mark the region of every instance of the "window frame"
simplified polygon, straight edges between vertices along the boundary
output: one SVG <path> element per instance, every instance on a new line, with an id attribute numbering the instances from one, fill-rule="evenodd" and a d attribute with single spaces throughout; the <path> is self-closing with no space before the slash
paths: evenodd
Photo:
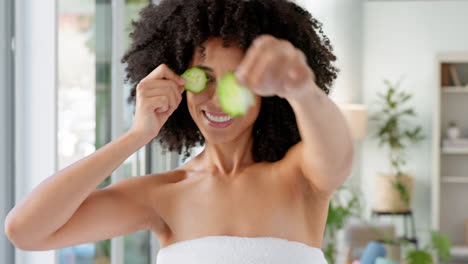
<path id="1" fill-rule="evenodd" d="M 16 205 L 43 180 L 57 171 L 57 64 L 57 4 L 56 0 L 38 1 L 16 0 L 14 8 L 14 38 L 14 95 L 12 102 L 14 106 L 14 181 L 14 201 Z M 52 263 L 56 261 L 55 251 L 25 251 L 15 248 L 15 264 L 21 264 L 26 263 L 31 264 Z"/>
<path id="2" fill-rule="evenodd" d="M 2 20 L 0 24 L 2 28 L 0 31 L 0 86 L 5 88 L 0 90 L 1 106 L 2 107 L 0 121 L 0 125 L 3 129 L 0 130 L 0 139 L 4 147 L 0 149 L 0 168 L 2 177 L 0 177 L 0 214 L 3 226 L 5 218 L 14 205 L 15 196 L 14 183 L 15 178 L 14 169 L 14 141 L 15 137 L 14 120 L 14 77 L 14 63 L 13 59 L 14 53 L 14 0 L 7 0 L 0 3 L 0 7 Z M 14 263 L 15 255 L 15 248 L 4 234 L 4 228 L 2 228 L 0 238 L 0 262 L 5 263 Z"/>

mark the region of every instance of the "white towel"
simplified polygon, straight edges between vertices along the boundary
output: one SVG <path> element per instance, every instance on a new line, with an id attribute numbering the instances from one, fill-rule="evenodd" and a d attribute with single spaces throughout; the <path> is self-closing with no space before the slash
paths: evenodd
<path id="1" fill-rule="evenodd" d="M 252 237 L 230 236 L 208 236 L 177 242 L 160 249 L 157 256 L 157 264 L 328 264 L 321 249 L 299 242 L 273 237 Z"/>

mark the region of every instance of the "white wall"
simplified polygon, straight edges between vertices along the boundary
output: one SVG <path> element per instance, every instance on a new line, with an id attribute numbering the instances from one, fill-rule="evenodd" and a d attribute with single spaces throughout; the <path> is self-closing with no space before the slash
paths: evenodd
<path id="1" fill-rule="evenodd" d="M 363 0 L 297 0 L 296 2 L 307 9 L 317 20 L 323 24 L 323 30 L 325 35 L 329 38 L 334 50 L 334 54 L 338 57 L 335 65 L 341 70 L 335 83 L 331 95 L 335 102 L 357 103 L 361 103 L 362 71 L 362 24 Z"/>
<path id="2" fill-rule="evenodd" d="M 16 133 L 15 137 L 16 203 L 20 200 L 43 180 L 56 172 L 56 115 L 56 62 L 57 58 L 56 53 L 57 49 L 56 42 L 56 1 L 52 0 L 41 1 L 25 0 L 17 0 L 15 18 L 16 41 L 15 90 L 15 109 Z M 31 264 L 54 263 L 55 256 L 54 251 L 24 251 L 17 249 L 16 254 L 16 264 Z"/>
<path id="3" fill-rule="evenodd" d="M 411 101 L 418 116 L 417 123 L 422 125 L 426 140 L 413 148 L 408 154 L 408 169 L 414 175 L 415 185 L 413 207 L 419 232 L 422 235 L 431 228 L 431 190 L 432 162 L 431 158 L 432 114 L 434 98 L 434 92 L 437 87 L 437 67 L 435 57 L 436 52 L 468 50 L 468 2 L 464 1 L 446 0 L 448 1 L 406 1 L 384 2 L 366 2 L 364 10 L 364 36 L 363 100 L 368 106 L 376 101 L 376 93 L 385 89 L 382 80 L 386 78 L 394 81 L 405 75 L 405 79 L 402 84 L 402 88 L 414 95 Z M 372 186 L 374 177 L 377 171 L 388 170 L 387 160 L 384 152 L 378 149 L 376 140 L 368 138 L 363 145 L 363 154 L 361 166 L 363 175 L 363 183 L 367 199 L 371 199 L 372 189 L 367 187 Z"/>

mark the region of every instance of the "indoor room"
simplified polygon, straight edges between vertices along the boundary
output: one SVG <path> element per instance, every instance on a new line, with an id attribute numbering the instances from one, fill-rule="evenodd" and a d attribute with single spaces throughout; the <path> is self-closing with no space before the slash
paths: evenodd
<path id="1" fill-rule="evenodd" d="M 28 0 L 1 0 L 0 9 L 0 143 L 0 263 L 11 264 L 280 264 L 468 264 L 468 0 Z"/>

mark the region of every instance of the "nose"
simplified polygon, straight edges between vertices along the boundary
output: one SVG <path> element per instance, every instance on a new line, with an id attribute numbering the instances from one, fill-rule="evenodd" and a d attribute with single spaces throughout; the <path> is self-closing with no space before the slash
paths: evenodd
<path id="1" fill-rule="evenodd" d="M 221 106 L 218 98 L 217 83 L 214 82 L 209 85 L 208 86 L 204 92 L 205 92 L 208 99 L 211 103 L 211 105 L 217 109 L 215 110 L 221 110 Z"/>
<path id="2" fill-rule="evenodd" d="M 217 87 L 213 87 L 213 91 L 210 99 L 212 100 L 214 105 L 219 109 L 221 109 L 220 104 L 218 97 L 218 91 Z"/>

